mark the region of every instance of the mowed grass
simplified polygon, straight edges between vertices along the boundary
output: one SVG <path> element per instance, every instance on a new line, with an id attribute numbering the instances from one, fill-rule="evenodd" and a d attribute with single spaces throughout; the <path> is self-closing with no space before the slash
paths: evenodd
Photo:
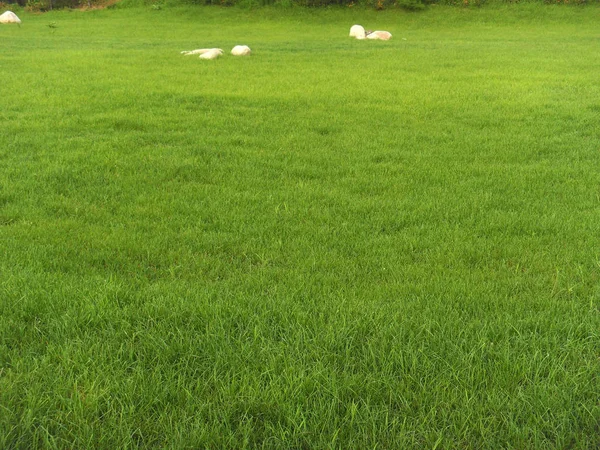
<path id="1" fill-rule="evenodd" d="M 469 10 L 433 7 L 421 14 L 351 10 L 176 8 L 21 14 L 23 27 L 0 26 L 0 378 L 0 448 L 379 448 L 597 448 L 600 444 L 600 69 L 599 8 L 523 6 Z M 228 52 L 235 43 L 252 47 L 253 56 L 206 61 L 179 55 L 180 50 L 217 46 Z M 361 42 L 346 37 L 353 23 L 393 32 L 390 42 Z"/>

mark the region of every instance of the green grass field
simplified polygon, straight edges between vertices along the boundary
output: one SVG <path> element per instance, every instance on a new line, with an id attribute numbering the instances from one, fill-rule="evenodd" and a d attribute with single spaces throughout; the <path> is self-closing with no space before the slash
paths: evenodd
<path id="1" fill-rule="evenodd" d="M 0 449 L 172 448 L 393 449 L 413 448 L 498 449 L 562 448 L 597 449 L 600 445 L 600 9 L 519 5 L 478 9 L 432 7 L 418 15 L 397 11 L 205 8 L 123 9 L 36 15 L 19 12 L 22 27 L 0 25 Z M 205 61 L 178 52 L 201 47 L 222 47 L 227 53 L 235 43 L 251 46 L 253 56 Z M 392 31 L 392 41 L 357 41 L 346 37 L 351 24 Z"/>

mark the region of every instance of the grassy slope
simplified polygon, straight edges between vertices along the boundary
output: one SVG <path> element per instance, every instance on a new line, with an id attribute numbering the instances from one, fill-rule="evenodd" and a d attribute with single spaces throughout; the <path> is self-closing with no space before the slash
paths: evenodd
<path id="1" fill-rule="evenodd" d="M 0 114 L 0 447 L 124 448 L 128 446 L 337 448 L 466 447 L 597 447 L 599 437 L 600 262 L 597 242 L 600 204 L 598 9 L 522 7 L 469 10 L 433 8 L 422 14 L 362 11 L 243 11 L 217 8 L 103 11 L 22 15 L 22 28 L 0 26 L 2 95 Z M 228 50 L 236 43 L 253 47 L 253 57 L 206 62 L 180 56 L 179 50 L 215 45 Z M 389 43 L 350 41 L 346 30 L 355 22 L 394 33 Z"/>

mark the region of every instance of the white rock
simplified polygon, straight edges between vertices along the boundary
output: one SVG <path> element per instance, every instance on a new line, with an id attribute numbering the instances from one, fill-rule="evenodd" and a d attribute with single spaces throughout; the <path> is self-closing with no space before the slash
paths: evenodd
<path id="1" fill-rule="evenodd" d="M 21 24 L 21 21 L 16 14 L 11 11 L 7 11 L 0 15 L 0 23 L 4 24 L 13 23 Z"/>
<path id="2" fill-rule="evenodd" d="M 365 29 L 360 25 L 353 25 L 350 30 L 349 36 L 360 40 L 365 39 Z"/>
<path id="3" fill-rule="evenodd" d="M 231 51 L 231 54 L 235 56 L 244 56 L 249 55 L 251 54 L 251 50 L 248 46 L 244 45 L 235 45 Z"/>
<path id="4" fill-rule="evenodd" d="M 368 39 L 381 40 L 388 40 L 393 36 L 388 31 L 384 31 L 376 30 L 366 35 L 367 40 Z"/>
<path id="5" fill-rule="evenodd" d="M 222 55 L 224 50 L 216 48 L 212 48 L 214 49 L 211 49 L 207 52 L 200 54 L 199 58 L 201 59 L 212 60 L 216 59 Z"/>

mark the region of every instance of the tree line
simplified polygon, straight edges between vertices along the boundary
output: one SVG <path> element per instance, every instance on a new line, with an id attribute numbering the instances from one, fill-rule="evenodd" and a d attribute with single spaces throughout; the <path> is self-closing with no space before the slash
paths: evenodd
<path id="1" fill-rule="evenodd" d="M 260 6 L 273 5 L 288 6 L 295 5 L 307 7 L 339 6 L 348 7 L 359 6 L 381 9 L 401 8 L 411 10 L 417 10 L 422 9 L 431 4 L 438 4 L 460 6 L 482 6 L 489 3 L 519 3 L 530 2 L 550 4 L 567 4 L 578 5 L 600 3 L 600 0 L 122 0 L 118 5 L 127 6 L 140 6 L 144 5 L 154 7 L 158 9 L 166 3 L 172 4 L 176 3 L 183 4 L 233 6 L 237 5 L 246 6 Z M 75 8 L 89 8 L 106 6 L 116 2 L 109 0 L 0 0 L 0 7 L 4 4 L 17 4 L 26 9 L 34 11 L 46 11 L 54 9 Z"/>

